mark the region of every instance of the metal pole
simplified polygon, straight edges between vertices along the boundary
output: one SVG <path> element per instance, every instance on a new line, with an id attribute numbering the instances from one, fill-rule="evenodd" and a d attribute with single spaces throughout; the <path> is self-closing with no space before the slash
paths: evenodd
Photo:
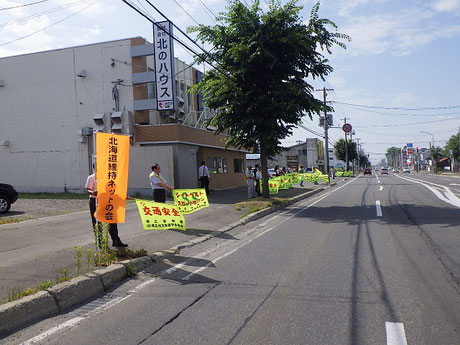
<path id="1" fill-rule="evenodd" d="M 330 171 L 329 160 L 329 152 L 328 133 L 328 129 L 327 112 L 325 108 L 324 111 L 324 118 L 325 138 L 325 154 L 326 163 L 325 165 L 326 173 L 328 176 Z M 324 104 L 326 107 L 326 103 L 327 91 L 325 87 L 323 87 L 323 98 Z"/>

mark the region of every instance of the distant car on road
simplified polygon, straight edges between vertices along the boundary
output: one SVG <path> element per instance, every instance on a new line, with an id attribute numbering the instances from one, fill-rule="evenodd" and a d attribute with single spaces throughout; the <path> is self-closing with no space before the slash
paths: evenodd
<path id="1" fill-rule="evenodd" d="M 276 172 L 275 169 L 268 169 L 269 178 L 270 177 L 274 177 L 276 176 Z"/>
<path id="2" fill-rule="evenodd" d="M 406 167 L 404 167 L 402 171 L 404 172 L 402 173 L 410 173 L 410 168 Z"/>
<path id="3" fill-rule="evenodd" d="M 366 175 L 372 175 L 372 169 L 371 168 L 367 168 L 365 169 L 363 174 Z"/>
<path id="4" fill-rule="evenodd" d="M 375 172 L 379 172 L 381 170 L 379 168 L 375 168 Z"/>
<path id="5" fill-rule="evenodd" d="M 18 198 L 18 194 L 14 188 L 11 185 L 7 184 L 1 184 L 0 182 L 0 214 L 4 214 L 8 212 L 9 211 L 11 206 Z"/>
<path id="6" fill-rule="evenodd" d="M 388 175 L 389 173 L 388 169 L 386 168 L 382 168 L 380 173 L 382 174 L 380 175 L 384 175 L 384 174 Z"/>
<path id="7" fill-rule="evenodd" d="M 393 173 L 399 173 L 399 169 L 395 168 L 393 168 Z"/>

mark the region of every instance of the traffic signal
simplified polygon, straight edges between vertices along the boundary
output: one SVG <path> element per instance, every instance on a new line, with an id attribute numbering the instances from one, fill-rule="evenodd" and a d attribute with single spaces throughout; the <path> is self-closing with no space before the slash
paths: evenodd
<path id="1" fill-rule="evenodd" d="M 368 159 L 370 156 L 370 154 L 368 154 Z"/>
<path id="2" fill-rule="evenodd" d="M 418 153 L 419 152 L 419 148 L 417 146 L 416 148 L 416 152 Z"/>

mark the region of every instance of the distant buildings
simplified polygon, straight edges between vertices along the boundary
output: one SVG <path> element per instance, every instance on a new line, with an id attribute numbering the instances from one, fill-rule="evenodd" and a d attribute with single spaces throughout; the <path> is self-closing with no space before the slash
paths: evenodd
<path id="1" fill-rule="evenodd" d="M 305 142 L 288 147 L 287 147 L 285 151 L 274 157 L 268 162 L 268 166 L 272 168 L 278 165 L 282 168 L 283 167 L 291 166 L 291 168 L 296 169 L 301 166 L 311 171 L 314 166 L 322 171 L 325 171 L 325 161 L 324 146 L 322 141 L 316 138 L 307 138 Z"/>

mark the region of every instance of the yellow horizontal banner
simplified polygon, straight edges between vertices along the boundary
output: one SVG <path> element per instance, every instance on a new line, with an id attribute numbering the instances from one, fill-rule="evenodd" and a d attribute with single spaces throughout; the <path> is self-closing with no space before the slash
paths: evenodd
<path id="1" fill-rule="evenodd" d="M 186 224 L 183 216 L 177 206 L 164 203 L 159 203 L 137 199 L 136 202 L 144 230 L 160 230 L 173 229 L 186 230 Z"/>
<path id="2" fill-rule="evenodd" d="M 190 214 L 196 211 L 205 207 L 209 207 L 209 204 L 205 190 L 206 189 L 174 189 L 172 193 L 174 199 L 174 203 L 178 208 L 182 214 Z"/>

